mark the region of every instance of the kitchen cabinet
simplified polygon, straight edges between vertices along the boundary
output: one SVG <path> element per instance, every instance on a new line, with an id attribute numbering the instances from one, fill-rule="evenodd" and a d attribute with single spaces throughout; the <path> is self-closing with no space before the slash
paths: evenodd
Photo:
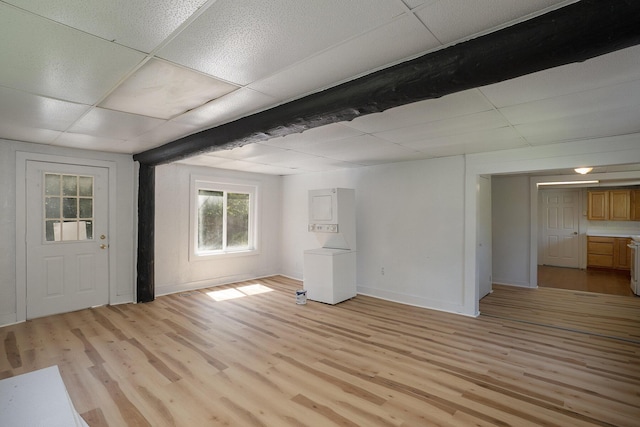
<path id="1" fill-rule="evenodd" d="M 630 219 L 633 221 L 640 221 L 640 190 L 631 190 L 631 200 Z"/>
<path id="2" fill-rule="evenodd" d="M 608 218 L 609 202 L 608 191 L 588 191 L 588 220 L 607 220 Z"/>
<path id="3" fill-rule="evenodd" d="M 613 268 L 614 238 L 610 237 L 598 237 L 588 236 L 587 241 L 587 267 Z"/>
<path id="4" fill-rule="evenodd" d="M 623 270 L 630 270 L 631 260 L 631 254 L 627 245 L 630 239 L 617 237 L 604 237 L 588 236 L 587 241 L 587 267 L 604 268 Z"/>
<path id="5" fill-rule="evenodd" d="M 620 221 L 630 221 L 630 190 L 609 190 L 609 220 Z"/>
<path id="6" fill-rule="evenodd" d="M 621 270 L 630 270 L 631 266 L 631 250 L 626 246 L 630 243 L 630 239 L 626 238 L 615 238 L 614 247 L 613 268 Z"/>
<path id="7" fill-rule="evenodd" d="M 618 190 L 608 190 L 588 191 L 588 220 L 631 221 L 632 207 L 631 199 L 632 191 L 628 189 L 622 189 Z M 640 193 L 636 196 L 640 204 Z M 638 209 L 640 215 L 640 206 Z"/>

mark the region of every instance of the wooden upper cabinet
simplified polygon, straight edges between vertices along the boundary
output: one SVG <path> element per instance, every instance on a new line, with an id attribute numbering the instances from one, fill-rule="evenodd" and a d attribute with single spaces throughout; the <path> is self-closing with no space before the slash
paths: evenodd
<path id="1" fill-rule="evenodd" d="M 609 219 L 609 197 L 607 191 L 588 191 L 588 220 L 605 220 Z"/>
<path id="2" fill-rule="evenodd" d="M 629 221 L 631 209 L 630 208 L 630 190 L 609 190 L 609 220 L 620 221 Z"/>
<path id="3" fill-rule="evenodd" d="M 588 220 L 600 220 L 621 221 L 640 220 L 640 190 L 620 189 L 614 190 L 606 190 L 588 191 Z"/>
<path id="4" fill-rule="evenodd" d="M 630 219 L 633 221 L 640 221 L 640 190 L 631 190 L 631 206 Z"/>

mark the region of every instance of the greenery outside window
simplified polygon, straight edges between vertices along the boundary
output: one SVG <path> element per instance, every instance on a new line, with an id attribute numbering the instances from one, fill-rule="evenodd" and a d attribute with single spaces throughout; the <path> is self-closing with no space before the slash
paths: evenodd
<path id="1" fill-rule="evenodd" d="M 209 182 L 196 181 L 194 211 L 194 251 L 196 256 L 214 255 L 255 251 L 255 218 L 256 188 L 251 186 L 224 184 Z"/>

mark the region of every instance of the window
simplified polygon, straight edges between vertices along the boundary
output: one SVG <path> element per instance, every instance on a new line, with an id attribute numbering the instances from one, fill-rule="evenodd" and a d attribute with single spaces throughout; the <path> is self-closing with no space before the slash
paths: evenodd
<path id="1" fill-rule="evenodd" d="M 44 214 L 45 240 L 50 242 L 57 241 L 68 241 L 93 240 L 93 216 L 94 180 L 92 176 L 87 176 L 51 173 L 44 173 Z"/>
<path id="2" fill-rule="evenodd" d="M 252 186 L 225 184 L 200 181 L 195 181 L 194 226 L 194 255 L 199 256 L 214 255 L 255 251 L 255 218 L 256 188 Z"/>

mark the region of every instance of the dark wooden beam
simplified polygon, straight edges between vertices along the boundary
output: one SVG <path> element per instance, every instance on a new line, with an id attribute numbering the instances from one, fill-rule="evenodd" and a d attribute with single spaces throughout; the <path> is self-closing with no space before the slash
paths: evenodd
<path id="1" fill-rule="evenodd" d="M 553 67 L 581 61 L 640 43 L 640 0 L 584 0 L 527 21 L 503 29 L 420 57 L 340 85 L 238 120 L 191 135 L 133 156 L 135 160 L 151 165 L 167 163 L 212 151 L 232 148 L 289 134 L 332 123 L 351 120 L 360 116 L 423 100 L 441 97 L 445 95 L 510 79 Z"/>
<path id="2" fill-rule="evenodd" d="M 146 302 L 153 301 L 155 297 L 154 262 L 154 255 L 155 189 L 155 167 L 145 164 L 140 164 L 139 173 L 138 210 L 138 247 L 137 270 L 137 302 Z"/>

